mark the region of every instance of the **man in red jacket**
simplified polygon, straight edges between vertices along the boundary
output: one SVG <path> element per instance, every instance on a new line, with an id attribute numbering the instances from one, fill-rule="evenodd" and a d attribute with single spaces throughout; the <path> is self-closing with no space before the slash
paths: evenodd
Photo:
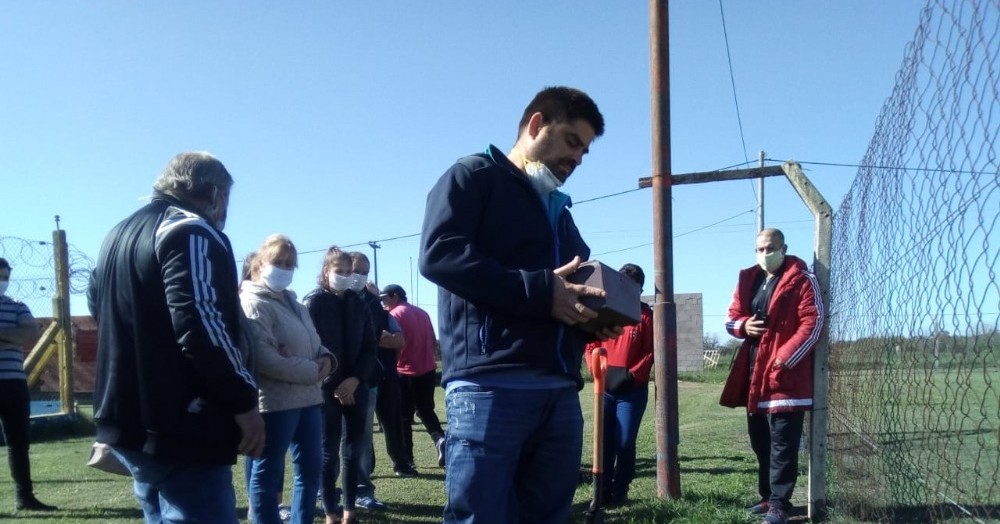
<path id="1" fill-rule="evenodd" d="M 805 412 L 813 407 L 813 348 L 819 339 L 825 315 L 821 293 L 816 279 L 801 259 L 786 254 L 787 248 L 782 231 L 771 228 L 759 232 L 756 241 L 757 265 L 742 270 L 728 313 L 727 332 L 744 340 L 737 354 L 722 394 L 720 404 L 730 407 L 746 406 L 748 413 L 748 431 L 752 448 L 758 459 L 758 487 L 762 501 L 750 508 L 751 513 L 764 515 L 763 524 L 782 524 L 786 522 L 797 475 L 797 460 Z"/>

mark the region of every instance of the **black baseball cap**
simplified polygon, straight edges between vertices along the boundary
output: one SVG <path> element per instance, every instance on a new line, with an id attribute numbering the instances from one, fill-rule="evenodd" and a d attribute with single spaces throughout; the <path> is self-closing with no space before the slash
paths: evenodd
<path id="1" fill-rule="evenodd" d="M 402 299 L 406 299 L 406 293 L 404 289 L 399 285 L 395 284 L 391 284 L 384 287 L 381 292 L 380 297 L 385 297 L 395 295 Z"/>

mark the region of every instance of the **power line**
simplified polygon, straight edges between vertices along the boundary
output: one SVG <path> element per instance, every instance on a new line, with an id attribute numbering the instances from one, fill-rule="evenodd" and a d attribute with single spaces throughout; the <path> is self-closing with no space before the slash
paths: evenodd
<path id="1" fill-rule="evenodd" d="M 899 166 L 866 165 L 856 164 L 825 162 L 796 161 L 800 164 L 805 165 L 816 165 L 834 167 L 844 167 L 862 169 L 876 169 L 897 170 L 921 172 L 931 172 L 955 174 L 984 175 L 996 175 L 997 173 L 992 172 L 959 170 L 936 168 L 924 168 Z M 784 161 L 768 158 L 764 160 L 775 162 L 782 162 Z"/>
<path id="2" fill-rule="evenodd" d="M 742 146 L 745 160 L 747 165 L 750 163 L 745 140 L 745 136 L 742 124 L 741 113 L 739 106 L 732 61 L 724 10 L 722 0 L 719 0 L 719 5 L 727 57 L 727 61 L 728 65 L 736 113 Z M 752 180 L 749 181 L 755 202 L 760 202 L 756 189 Z"/>
<path id="3" fill-rule="evenodd" d="M 411 234 L 376 240 L 370 241 L 360 242 L 338 246 L 344 248 L 363 246 L 368 246 L 372 243 L 378 243 L 409 238 L 420 236 L 420 232 Z M 299 254 L 308 254 L 321 252 L 325 252 L 328 248 L 323 248 L 313 250 L 299 251 Z"/>
<path id="4" fill-rule="evenodd" d="M 674 239 L 715 226 L 749 213 L 754 213 L 755 209 L 749 209 L 751 210 L 742 211 L 734 215 L 721 220 L 714 223 L 699 227 L 673 236 Z M 642 244 L 605 252 L 595 254 L 592 256 L 597 256 L 621 252 L 633 249 L 649 246 L 653 244 L 652 242 Z"/>
<path id="5" fill-rule="evenodd" d="M 732 89 L 739 129 L 745 159 L 749 164 L 749 159 L 747 151 L 739 106 L 737 93 L 734 76 L 726 23 L 722 0 L 719 0 L 719 5 L 726 50 Z"/>
<path id="6" fill-rule="evenodd" d="M 603 199 L 630 193 L 641 190 L 646 188 L 636 188 L 632 189 L 619 192 L 596 197 L 579 201 L 573 203 L 576 205 L 595 201 Z"/>
<path id="7" fill-rule="evenodd" d="M 897 169 L 913 171 L 939 172 L 965 174 L 976 174 L 981 175 L 987 173 L 981 172 L 923 168 L 912 168 L 892 166 L 870 166 L 854 164 L 826 162 L 797 161 L 803 165 L 817 165 L 839 167 L 885 169 Z M 416 237 L 420 236 L 420 232 L 370 241 L 364 241 L 339 246 L 345 248 L 367 246 L 371 242 L 379 243 Z M 576 205 L 592 202 L 639 191 L 647 188 L 636 188 L 593 197 L 575 202 Z M 722 223 L 747 213 L 753 213 L 756 209 L 752 209 L 714 223 L 674 236 L 676 238 L 702 230 Z M 734 168 L 749 165 L 751 161 L 745 161 L 714 170 L 720 172 Z M 327 248 L 300 251 L 299 255 L 324 252 Z M 650 243 L 603 253 L 606 254 L 646 246 Z M 766 161 L 775 162 L 785 162 L 767 157 Z"/>

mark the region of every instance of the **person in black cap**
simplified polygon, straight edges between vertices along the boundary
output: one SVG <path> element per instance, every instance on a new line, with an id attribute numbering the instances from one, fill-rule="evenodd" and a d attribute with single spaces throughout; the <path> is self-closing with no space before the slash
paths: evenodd
<path id="1" fill-rule="evenodd" d="M 396 319 L 402 330 L 405 341 L 397 362 L 397 371 L 400 376 L 401 396 L 401 411 L 403 427 L 404 450 L 408 459 L 409 467 L 406 471 L 396 470 L 398 476 L 414 475 L 417 471 L 413 463 L 412 416 L 416 412 L 438 451 L 438 467 L 444 467 L 444 432 L 434 409 L 434 390 L 437 385 L 435 350 L 437 342 L 430 318 L 424 310 L 408 302 L 405 290 L 400 285 L 392 284 L 385 287 L 381 294 L 382 301 L 392 317 Z"/>

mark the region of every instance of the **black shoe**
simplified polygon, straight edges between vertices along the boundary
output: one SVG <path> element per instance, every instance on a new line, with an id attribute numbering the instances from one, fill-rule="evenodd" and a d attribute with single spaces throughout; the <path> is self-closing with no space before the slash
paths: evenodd
<path id="1" fill-rule="evenodd" d="M 416 469 L 412 464 L 406 464 L 398 467 L 394 469 L 394 472 L 397 477 L 418 477 L 419 473 Z"/>
<path id="2" fill-rule="evenodd" d="M 59 509 L 57 507 L 45 504 L 37 500 L 33 495 L 29 497 L 18 499 L 16 503 L 16 509 L 19 510 L 42 511 L 55 511 Z"/>

